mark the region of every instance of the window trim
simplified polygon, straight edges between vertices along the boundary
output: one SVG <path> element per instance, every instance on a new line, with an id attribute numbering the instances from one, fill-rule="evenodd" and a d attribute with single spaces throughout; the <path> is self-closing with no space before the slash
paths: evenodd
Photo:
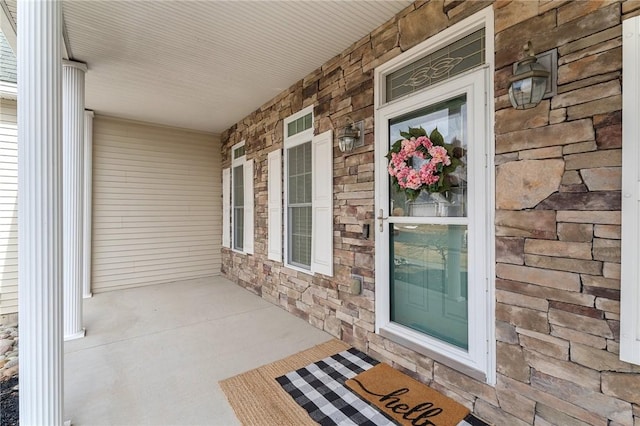
<path id="1" fill-rule="evenodd" d="M 238 158 L 234 158 L 235 152 L 238 148 L 245 147 L 245 140 L 244 140 L 232 146 L 231 153 L 230 180 L 230 247 L 233 252 L 243 254 L 247 254 L 244 242 L 244 232 L 243 235 L 243 247 L 241 251 L 235 247 L 236 245 L 235 212 L 235 188 L 234 183 L 235 169 L 238 167 L 242 167 L 243 179 L 243 193 L 244 195 L 246 182 L 244 180 L 244 175 L 246 163 L 246 153 Z M 243 216 L 244 214 L 244 205 L 243 207 Z"/>
<path id="2" fill-rule="evenodd" d="M 245 140 L 244 140 L 234 145 L 233 146 L 231 152 L 231 159 L 232 157 L 231 166 L 232 168 L 239 165 L 243 165 L 246 160 L 246 152 L 241 156 L 237 158 L 234 158 L 235 151 L 241 148 L 245 147 L 246 143 L 245 144 Z"/>
<path id="3" fill-rule="evenodd" d="M 312 241 L 311 245 L 312 253 L 311 261 L 308 269 L 290 262 L 289 255 L 290 237 L 289 232 L 290 228 L 289 207 L 289 199 L 288 195 L 289 187 L 289 169 L 288 165 L 289 155 L 289 150 L 306 143 L 310 143 L 313 148 L 314 126 L 314 107 L 311 105 L 284 119 L 283 124 L 284 141 L 283 145 L 284 157 L 284 172 L 283 176 L 284 180 L 283 193 L 283 212 L 284 216 L 283 225 L 283 234 L 284 234 L 282 251 L 283 257 L 283 262 L 285 267 L 310 275 L 314 275 L 313 268 L 313 224 L 312 227 Z M 288 124 L 310 113 L 311 113 L 311 127 L 292 136 L 288 136 L 287 132 L 288 128 Z M 311 150 L 312 159 L 313 161 L 313 149 Z M 312 181 L 313 179 L 313 170 L 312 172 Z"/>
<path id="4" fill-rule="evenodd" d="M 468 358 L 451 356 L 456 351 L 429 351 L 428 356 L 462 372 L 492 385 L 496 384 L 495 302 L 495 247 L 495 169 L 493 165 L 495 136 L 493 126 L 495 113 L 494 98 L 486 94 L 494 94 L 493 78 L 495 74 L 494 57 L 494 16 L 492 7 L 488 7 L 443 31 L 377 68 L 374 74 L 374 100 L 376 131 L 376 145 L 385 142 L 388 131 L 384 117 L 391 110 L 397 110 L 411 104 L 413 99 L 419 98 L 427 92 L 431 92 L 456 80 L 460 81 L 478 72 L 480 66 L 448 79 L 386 103 L 386 76 L 410 63 L 443 47 L 483 27 L 485 28 L 485 47 L 484 100 L 476 99 L 483 107 L 480 114 L 484 113 L 485 158 L 474 161 L 484 162 L 486 180 L 486 214 L 483 219 L 485 223 L 477 223 L 476 226 L 483 226 L 487 229 L 486 236 L 484 267 L 486 282 L 486 294 L 481 299 L 483 306 L 473 306 L 471 299 L 468 307 L 470 321 L 474 321 L 473 310 L 483 309 L 483 319 L 486 326 L 483 339 L 477 339 L 475 345 L 480 347 L 474 350 L 481 365 L 475 365 Z M 385 290 L 382 285 L 376 287 L 376 317 L 375 332 L 386 337 L 404 341 L 401 343 L 419 352 L 426 353 L 427 349 L 415 333 L 408 332 L 400 326 L 389 321 L 389 287 L 387 283 Z M 382 186 L 388 179 L 383 149 L 379 147 L 376 151 L 376 213 L 385 201 L 381 200 Z M 389 266 L 380 264 L 382 256 L 376 254 L 376 270 L 381 271 Z M 382 238 L 376 238 L 376 252 L 382 249 Z"/>

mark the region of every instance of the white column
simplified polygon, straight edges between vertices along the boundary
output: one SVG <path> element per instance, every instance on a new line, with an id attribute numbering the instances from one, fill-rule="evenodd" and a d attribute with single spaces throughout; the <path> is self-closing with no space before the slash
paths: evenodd
<path id="1" fill-rule="evenodd" d="M 47 1 L 19 0 L 17 6 L 18 53 L 17 58 L 18 88 L 18 167 L 19 208 L 18 215 L 19 230 L 18 243 L 20 354 L 20 425 L 62 425 L 63 384 L 62 284 L 61 207 L 61 36 L 62 32 L 61 1 Z"/>
<path id="2" fill-rule="evenodd" d="M 83 297 L 88 298 L 92 297 L 91 286 L 91 259 L 92 253 L 91 249 L 92 239 L 92 167 L 93 119 L 94 115 L 93 111 L 85 110 L 84 133 L 84 180 L 83 203 L 84 207 L 83 222 Z"/>
<path id="3" fill-rule="evenodd" d="M 83 221 L 84 207 L 83 202 L 84 158 L 83 154 L 84 144 L 84 80 L 86 69 L 86 64 L 64 60 L 63 65 L 62 91 L 63 99 L 62 132 L 63 145 L 62 154 L 63 173 L 62 175 L 63 185 L 63 291 L 64 341 L 84 337 L 85 332 L 82 327 L 83 279 Z"/>

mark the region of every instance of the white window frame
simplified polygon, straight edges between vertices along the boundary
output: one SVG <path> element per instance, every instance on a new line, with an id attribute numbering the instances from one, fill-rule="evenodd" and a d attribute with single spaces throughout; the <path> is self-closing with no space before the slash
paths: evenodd
<path id="1" fill-rule="evenodd" d="M 245 154 L 235 159 L 235 152 L 240 148 L 245 147 L 245 141 L 236 144 L 232 147 L 231 154 L 232 161 L 231 162 L 231 196 L 230 200 L 231 204 L 231 214 L 230 218 L 231 228 L 231 247 L 234 252 L 244 253 L 244 237 L 243 240 L 243 250 L 236 249 L 237 237 L 236 239 L 235 216 L 235 169 L 238 167 L 242 167 L 243 175 L 244 178 L 244 167 L 246 160 L 246 150 Z M 244 192 L 244 185 L 246 184 L 243 178 L 243 194 Z M 244 205 L 243 207 L 243 213 L 244 211 Z"/>
<path id="2" fill-rule="evenodd" d="M 475 266 L 469 261 L 470 272 L 476 267 L 476 282 L 484 282 L 486 287 L 473 293 L 469 289 L 469 319 L 470 331 L 468 352 L 391 322 L 390 317 L 390 298 L 388 280 L 378 279 L 378 275 L 389 268 L 388 259 L 383 260 L 381 255 L 376 256 L 376 293 L 376 332 L 480 380 L 492 385 L 496 384 L 495 335 L 495 246 L 495 174 L 493 160 L 495 154 L 494 145 L 494 98 L 486 94 L 494 93 L 493 76 L 495 71 L 494 62 L 494 22 L 493 7 L 488 7 L 418 45 L 379 67 L 375 69 L 376 151 L 376 212 L 388 203 L 388 199 L 382 199 L 382 185 L 388 181 L 386 152 L 388 148 L 388 117 L 418 109 L 425 101 L 425 93 L 439 98 L 428 98 L 428 103 L 436 103 L 438 99 L 445 100 L 459 93 L 473 93 L 467 101 L 485 120 L 478 128 L 484 129 L 485 145 L 485 157 L 471 160 L 480 162 L 476 170 L 483 169 L 482 178 L 486 178 L 485 194 L 469 194 L 473 195 L 485 195 L 479 204 L 485 208 L 484 223 L 474 224 L 486 228 L 486 241 L 478 247 L 469 248 L 470 256 L 472 249 L 485 255 Z M 478 91 L 478 68 L 468 71 L 443 82 L 425 88 L 386 103 L 386 76 L 391 73 L 481 28 L 485 29 L 485 49 L 486 64 L 481 83 L 484 88 L 484 93 Z M 386 228 L 384 236 L 379 231 L 376 240 L 376 252 L 379 253 L 388 242 Z M 451 81 L 473 86 L 467 90 L 462 86 L 457 90 L 452 86 Z M 470 215 L 469 224 L 475 219 Z M 474 129 L 474 123 L 469 124 Z"/>
<path id="3" fill-rule="evenodd" d="M 623 21 L 623 59 L 622 70 L 623 74 L 622 137 L 623 158 L 622 163 L 622 226 L 621 253 L 620 360 L 640 365 L 640 263 L 638 259 L 640 252 L 639 242 L 640 238 L 640 170 L 637 165 L 640 158 L 640 98 L 640 17 L 636 16 Z"/>
<path id="4" fill-rule="evenodd" d="M 286 267 L 303 273 L 313 275 L 312 266 L 308 269 L 289 263 L 289 236 L 288 191 L 289 187 L 288 180 L 289 175 L 288 164 L 289 150 L 297 146 L 307 143 L 313 144 L 314 130 L 314 122 L 313 105 L 311 105 L 286 118 L 283 123 L 284 143 L 284 201 L 283 205 L 284 217 L 284 228 L 283 251 L 284 263 Z M 288 135 L 288 124 L 311 113 L 312 124 L 310 128 L 291 136 Z M 313 239 L 312 242 L 312 250 L 311 263 L 313 263 Z M 313 238 L 313 224 L 312 226 L 312 240 Z"/>
<path id="5" fill-rule="evenodd" d="M 230 196 L 229 200 L 230 218 L 230 247 L 234 252 L 242 254 L 253 254 L 253 201 L 253 160 L 246 160 L 246 145 L 244 140 L 232 146 L 231 155 L 230 180 Z M 234 200 L 235 195 L 234 186 L 234 168 L 242 166 L 243 176 L 243 198 L 244 202 L 243 209 L 244 226 L 243 233 L 243 245 L 242 250 L 235 248 L 236 244 L 236 236 L 234 218 Z M 245 154 L 237 158 L 234 158 L 236 150 L 245 146 Z"/>
<path id="6" fill-rule="evenodd" d="M 284 265 L 288 268 L 310 275 L 321 274 L 329 277 L 333 276 L 333 132 L 329 130 L 314 136 L 314 123 L 313 104 L 285 119 L 283 123 L 284 129 L 284 199 L 283 207 L 284 213 Z M 312 221 L 311 244 L 311 259 L 309 269 L 289 263 L 288 175 L 288 162 L 289 150 L 305 143 L 311 143 L 312 181 Z M 311 113 L 311 127 L 292 136 L 288 136 L 288 124 Z M 274 207 L 277 200 L 273 200 Z M 269 232 L 274 232 L 271 228 Z"/>

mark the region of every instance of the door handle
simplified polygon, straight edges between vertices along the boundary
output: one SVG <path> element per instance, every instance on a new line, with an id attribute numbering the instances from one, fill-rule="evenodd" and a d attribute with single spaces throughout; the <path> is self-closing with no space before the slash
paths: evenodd
<path id="1" fill-rule="evenodd" d="M 384 217 L 384 213 L 383 209 L 379 209 L 379 214 L 377 218 L 379 221 L 379 231 L 382 232 L 383 232 L 384 226 L 384 221 L 389 219 L 387 218 L 389 217 Z"/>

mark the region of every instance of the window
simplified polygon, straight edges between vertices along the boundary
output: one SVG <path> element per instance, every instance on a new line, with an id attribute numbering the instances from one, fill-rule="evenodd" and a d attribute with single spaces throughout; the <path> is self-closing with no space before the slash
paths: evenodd
<path id="1" fill-rule="evenodd" d="M 280 152 L 276 150 L 269 154 L 268 163 L 269 224 L 268 235 L 269 260 L 281 260 L 281 234 L 279 216 L 281 212 L 280 206 L 284 203 L 284 241 L 285 245 L 284 262 L 288 267 L 307 273 L 321 273 L 329 276 L 333 274 L 333 255 L 332 251 L 333 227 L 333 175 L 332 171 L 333 143 L 332 132 L 328 131 L 316 136 L 313 133 L 313 105 L 284 120 L 285 137 L 284 144 L 284 200 L 281 200 Z"/>
<path id="2" fill-rule="evenodd" d="M 243 251 L 244 237 L 244 164 L 239 165 L 234 167 L 232 179 L 233 185 L 233 194 L 232 198 L 233 202 L 233 214 L 232 218 L 233 228 L 232 232 L 233 248 L 239 251 Z"/>
<path id="3" fill-rule="evenodd" d="M 307 269 L 311 268 L 312 226 L 312 214 L 311 181 L 312 177 L 311 162 L 311 141 L 290 148 L 287 152 L 288 162 L 288 190 L 287 197 L 288 227 L 288 250 L 287 257 L 290 264 Z"/>
<path id="4" fill-rule="evenodd" d="M 495 384 L 495 361 L 492 346 L 487 343 L 493 340 L 493 290 L 488 284 L 493 273 L 492 188 L 491 113 L 493 106 L 485 94 L 494 92 L 491 86 L 492 64 L 485 61 L 493 57 L 493 10 L 489 8 L 455 25 L 376 69 L 376 207 L 378 223 L 376 241 L 376 333 L 478 379 Z M 413 202 L 391 184 L 386 155 L 397 140 L 403 139 L 400 133 L 419 126 L 429 133 L 437 128 L 446 144 L 459 149 L 462 164 L 451 174 L 451 190 L 436 194 L 422 193 Z"/>
<path id="5" fill-rule="evenodd" d="M 307 270 L 311 270 L 312 234 L 312 151 L 311 147 L 313 136 L 313 112 L 312 107 L 303 110 L 285 120 L 286 135 L 284 140 L 286 166 L 285 170 L 286 244 L 285 260 L 288 265 Z"/>
<path id="6" fill-rule="evenodd" d="M 246 155 L 244 141 L 232 147 L 232 161 L 231 168 L 223 170 L 223 246 L 230 247 L 239 252 L 253 254 L 253 207 L 254 203 L 253 190 L 253 160 L 246 160 Z"/>
<path id="7" fill-rule="evenodd" d="M 637 260 L 640 255 L 639 243 L 640 239 L 640 174 L 637 165 L 640 160 L 640 149 L 637 142 L 640 137 L 640 124 L 637 118 L 640 114 L 640 17 L 634 17 L 623 21 L 623 91 L 622 121 L 623 125 L 622 195 L 622 238 L 621 271 L 620 360 L 640 365 L 640 303 L 640 264 Z"/>

